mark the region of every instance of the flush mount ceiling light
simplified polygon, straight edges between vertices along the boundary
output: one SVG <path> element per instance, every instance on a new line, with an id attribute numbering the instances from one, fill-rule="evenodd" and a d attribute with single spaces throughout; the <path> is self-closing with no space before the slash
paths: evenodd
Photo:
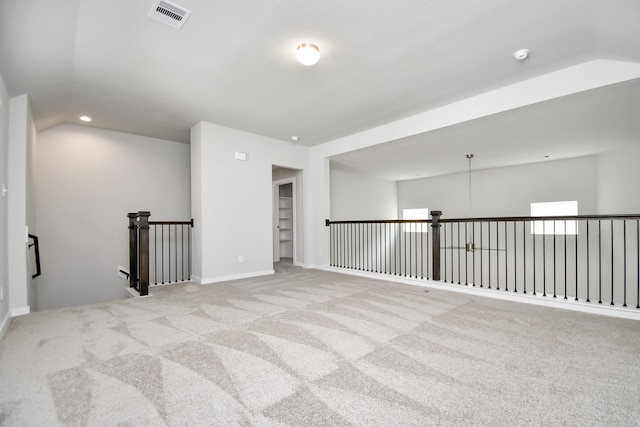
<path id="1" fill-rule="evenodd" d="M 92 120 L 92 118 L 86 115 L 83 115 L 79 117 L 80 120 L 86 122 L 91 122 Z"/>
<path id="2" fill-rule="evenodd" d="M 521 49 L 515 52 L 514 52 L 513 56 L 516 61 L 522 61 L 528 58 L 529 54 L 529 50 L 527 49 Z"/>
<path id="3" fill-rule="evenodd" d="M 306 66 L 310 66 L 316 64 L 320 58 L 320 52 L 318 46 L 314 44 L 308 43 L 301 43 L 296 49 L 296 59 L 302 64 Z"/>

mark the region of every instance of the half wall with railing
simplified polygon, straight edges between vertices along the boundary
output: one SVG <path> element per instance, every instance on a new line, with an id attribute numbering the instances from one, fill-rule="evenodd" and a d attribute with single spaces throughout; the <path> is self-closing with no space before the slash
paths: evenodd
<path id="1" fill-rule="evenodd" d="M 560 299 L 640 309 L 640 215 L 593 215 L 542 217 L 506 217 L 451 219 L 442 218 L 440 211 L 433 211 L 430 220 L 334 221 L 326 220 L 330 235 L 330 265 L 336 267 L 424 280 Z"/>

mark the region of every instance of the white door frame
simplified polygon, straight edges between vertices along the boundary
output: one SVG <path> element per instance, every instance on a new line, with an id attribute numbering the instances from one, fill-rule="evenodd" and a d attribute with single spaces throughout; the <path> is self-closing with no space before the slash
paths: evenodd
<path id="1" fill-rule="evenodd" d="M 280 261 L 279 221 L 279 185 L 292 184 L 292 228 L 293 234 L 292 238 L 293 246 L 293 264 L 296 265 L 297 261 L 297 213 L 296 206 L 297 202 L 296 183 L 296 177 L 290 177 L 274 181 L 273 182 L 273 211 L 272 215 L 273 239 L 273 261 L 276 262 Z"/>

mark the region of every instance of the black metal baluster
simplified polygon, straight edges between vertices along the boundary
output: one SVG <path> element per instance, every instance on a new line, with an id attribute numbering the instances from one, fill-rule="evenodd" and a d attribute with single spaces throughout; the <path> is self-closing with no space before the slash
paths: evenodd
<path id="1" fill-rule="evenodd" d="M 514 259 L 514 293 L 517 293 L 517 223 L 515 220 L 513 223 L 513 229 L 514 233 L 513 237 Z"/>
<path id="2" fill-rule="evenodd" d="M 168 234 L 168 258 L 167 262 L 168 266 L 168 283 L 172 283 L 171 274 L 171 226 L 167 224 Z"/>
<path id="3" fill-rule="evenodd" d="M 158 244 L 157 237 L 157 225 L 154 225 L 154 277 L 154 284 L 158 284 L 158 272 L 157 265 L 158 267 L 157 258 L 157 248 Z"/>
<path id="4" fill-rule="evenodd" d="M 623 252 L 624 263 L 623 270 L 624 274 L 623 279 L 623 289 L 624 293 L 623 298 L 623 307 L 627 307 L 627 239 L 626 224 L 627 220 L 623 218 L 623 242 L 624 248 Z"/>
<path id="5" fill-rule="evenodd" d="M 556 222 L 554 219 L 553 224 L 553 298 L 556 298 L 556 278 L 557 276 L 556 267 Z"/>
<path id="6" fill-rule="evenodd" d="M 483 222 L 480 222 L 480 288 L 484 287 L 483 286 L 483 254 L 484 250 L 483 241 Z"/>
<path id="7" fill-rule="evenodd" d="M 468 269 L 469 271 L 468 264 L 468 252 L 466 249 L 464 253 L 465 257 L 465 285 L 468 285 Z M 464 223 L 465 241 L 465 248 L 467 244 L 468 246 L 469 241 L 467 233 L 467 222 Z"/>
<path id="8" fill-rule="evenodd" d="M 542 266 L 543 288 L 543 297 L 546 297 L 546 279 L 547 275 L 546 262 L 546 230 L 547 220 L 543 221 L 542 245 Z"/>
<path id="9" fill-rule="evenodd" d="M 383 225 L 384 232 L 383 239 L 384 250 L 383 255 L 383 265 L 384 273 L 389 273 L 389 271 L 387 271 L 387 234 L 387 225 L 386 221 Z"/>
<path id="10" fill-rule="evenodd" d="M 586 222 L 587 230 L 586 236 L 587 240 L 587 251 L 586 255 L 587 259 L 586 265 L 587 283 L 587 287 L 586 302 L 590 302 L 590 242 L 590 236 L 589 227 L 590 223 L 588 219 Z"/>
<path id="11" fill-rule="evenodd" d="M 460 266 L 461 268 L 460 261 L 460 250 L 461 246 L 460 241 L 460 224 L 459 222 L 457 223 L 458 233 L 457 237 L 458 243 L 458 250 L 457 248 L 458 256 L 458 284 L 461 284 L 461 273 Z"/>
<path id="12" fill-rule="evenodd" d="M 613 240 L 614 236 L 614 223 L 613 219 L 610 220 L 611 228 L 610 226 L 611 232 L 611 300 L 610 305 L 614 305 L 614 244 Z"/>
<path id="13" fill-rule="evenodd" d="M 579 265 L 578 243 L 578 222 L 576 219 L 575 225 L 576 223 L 575 246 L 575 301 L 579 301 L 578 294 L 578 287 Z"/>
<path id="14" fill-rule="evenodd" d="M 491 221 L 489 221 L 488 223 L 487 221 L 488 230 L 487 234 L 488 238 L 488 289 L 491 289 L 491 249 L 492 251 L 491 242 Z"/>
<path id="15" fill-rule="evenodd" d="M 640 220 L 636 220 L 636 228 L 637 232 L 636 237 L 636 254 L 637 262 L 636 260 L 637 266 L 637 293 L 636 291 L 637 303 L 636 308 L 640 310 Z"/>
<path id="16" fill-rule="evenodd" d="M 601 220 L 598 220 L 598 304 L 602 304 L 602 241 Z"/>
<path id="17" fill-rule="evenodd" d="M 567 222 L 565 218 L 564 223 L 564 299 L 566 300 L 568 299 L 567 294 Z"/>
<path id="18" fill-rule="evenodd" d="M 165 272 L 164 261 L 164 252 L 165 254 L 164 245 L 164 225 L 161 225 L 161 229 L 162 249 L 161 253 L 162 263 L 161 261 L 162 269 L 162 281 L 163 285 L 165 283 L 164 276 Z"/>
<path id="19" fill-rule="evenodd" d="M 537 230 L 537 224 L 539 224 L 540 223 L 533 222 L 532 238 L 533 246 L 532 248 L 533 252 L 533 291 L 532 293 L 535 297 L 536 293 L 536 264 L 537 254 L 536 250 Z"/>
<path id="20" fill-rule="evenodd" d="M 450 223 L 450 233 L 451 241 L 450 245 L 451 249 L 450 248 L 450 253 L 451 263 L 450 261 L 451 267 L 451 283 L 453 284 L 455 279 L 454 278 L 454 248 L 453 250 L 454 244 L 453 233 L 454 227 L 453 223 Z"/>
<path id="21" fill-rule="evenodd" d="M 476 285 L 476 277 L 475 270 L 476 272 L 475 263 L 476 265 L 475 256 L 475 248 L 472 248 L 472 280 L 474 288 Z M 472 238 L 471 240 L 474 246 L 476 241 L 475 236 L 475 222 L 476 221 L 472 222 L 472 229 L 471 234 L 472 232 Z"/>
<path id="22" fill-rule="evenodd" d="M 526 288 L 527 279 L 526 260 L 526 234 L 527 236 L 526 229 L 527 221 L 523 221 L 523 293 L 525 294 L 527 293 Z"/>
<path id="23" fill-rule="evenodd" d="M 500 278 L 499 259 L 499 223 L 500 222 L 496 221 L 496 289 L 500 291 Z"/>
<path id="24" fill-rule="evenodd" d="M 445 222 L 443 232 L 444 238 L 443 236 L 444 244 L 444 252 L 443 256 L 444 262 L 444 281 L 446 284 L 447 280 L 447 229 L 447 225 Z M 427 240 L 431 241 L 432 239 L 430 238 Z M 433 251 L 436 248 L 432 248 Z"/>
<path id="25" fill-rule="evenodd" d="M 507 234 L 507 221 L 504 221 L 504 242 L 505 248 L 504 253 L 505 251 L 505 291 L 508 292 L 508 255 L 507 257 L 508 251 L 508 246 L 507 241 L 508 243 Z"/>

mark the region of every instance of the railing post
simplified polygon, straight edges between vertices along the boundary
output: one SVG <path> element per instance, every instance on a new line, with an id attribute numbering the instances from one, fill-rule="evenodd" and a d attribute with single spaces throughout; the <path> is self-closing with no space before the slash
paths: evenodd
<path id="1" fill-rule="evenodd" d="M 146 211 L 138 211 L 139 223 L 139 295 L 142 296 L 148 295 L 149 277 L 149 220 L 150 212 Z"/>
<path id="2" fill-rule="evenodd" d="M 138 213 L 128 213 L 127 216 L 129 219 L 129 268 L 130 275 L 129 278 L 129 287 L 134 288 L 136 287 L 138 268 L 137 269 L 138 247 L 137 219 Z"/>
<path id="3" fill-rule="evenodd" d="M 431 211 L 430 214 L 432 217 L 432 221 L 431 225 L 432 229 L 432 276 L 434 281 L 440 281 L 440 226 L 441 228 L 440 219 L 442 212 L 440 211 Z"/>

